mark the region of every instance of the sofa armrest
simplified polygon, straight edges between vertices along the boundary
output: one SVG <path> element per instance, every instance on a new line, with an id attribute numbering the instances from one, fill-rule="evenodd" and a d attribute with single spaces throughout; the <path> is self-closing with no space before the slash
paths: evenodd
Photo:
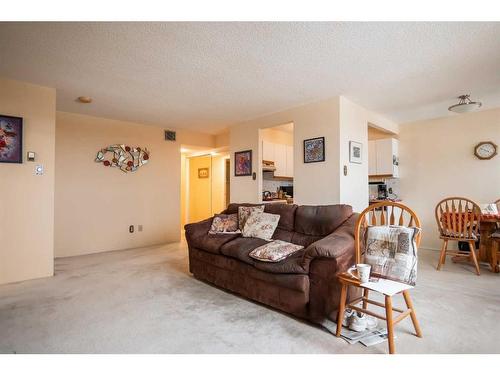
<path id="1" fill-rule="evenodd" d="M 339 258 L 349 252 L 354 253 L 354 229 L 356 221 L 359 215 L 357 214 L 353 214 L 339 227 L 333 232 L 327 236 L 309 245 L 306 250 L 304 256 L 304 263 L 308 263 L 315 258 Z"/>
<path id="2" fill-rule="evenodd" d="M 202 236 L 206 236 L 211 227 L 212 222 L 213 218 L 211 217 L 209 218 L 199 222 L 191 223 L 187 224 L 184 226 L 186 238 L 189 244 L 190 239 L 194 237 Z"/>

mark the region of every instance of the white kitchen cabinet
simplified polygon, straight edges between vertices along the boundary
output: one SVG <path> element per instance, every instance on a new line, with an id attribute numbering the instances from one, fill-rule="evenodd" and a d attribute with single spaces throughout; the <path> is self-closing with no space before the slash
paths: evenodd
<path id="1" fill-rule="evenodd" d="M 276 169 L 273 176 L 280 177 L 293 177 L 293 146 L 283 144 L 273 143 L 268 141 L 262 140 L 262 160 L 270 161 L 274 162 Z"/>
<path id="2" fill-rule="evenodd" d="M 268 161 L 274 161 L 275 157 L 275 150 L 274 143 L 266 141 L 262 141 L 262 145 L 263 151 L 262 155 L 263 155 L 262 159 Z"/>
<path id="3" fill-rule="evenodd" d="M 276 169 L 274 173 L 274 176 L 279 177 L 287 177 L 287 166 L 286 149 L 286 145 L 282 144 L 274 144 L 274 161 Z"/>
<path id="4" fill-rule="evenodd" d="M 379 176 L 383 175 L 386 176 L 399 177 L 399 167 L 398 140 L 393 138 L 388 138 L 386 139 L 381 139 L 369 141 L 369 165 L 368 167 L 370 176 Z"/>
<path id="5" fill-rule="evenodd" d="M 293 150 L 293 146 L 288 146 L 287 144 L 286 149 L 286 176 L 289 177 L 293 177 L 294 166 L 293 162 L 294 158 Z"/>
<path id="6" fill-rule="evenodd" d="M 377 173 L 377 163 L 376 144 L 376 140 L 372 140 L 368 142 L 368 172 L 369 176 L 378 174 Z"/>

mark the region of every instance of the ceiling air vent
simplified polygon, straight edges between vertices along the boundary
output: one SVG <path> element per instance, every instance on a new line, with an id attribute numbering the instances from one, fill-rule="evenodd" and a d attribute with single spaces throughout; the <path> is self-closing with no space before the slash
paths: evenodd
<path id="1" fill-rule="evenodd" d="M 176 141 L 176 132 L 174 131 L 169 130 L 165 130 L 165 140 L 168 141 Z"/>

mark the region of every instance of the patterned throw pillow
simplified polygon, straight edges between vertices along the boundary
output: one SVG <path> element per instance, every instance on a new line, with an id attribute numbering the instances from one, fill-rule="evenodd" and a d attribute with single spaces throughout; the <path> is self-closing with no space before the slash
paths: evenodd
<path id="1" fill-rule="evenodd" d="M 238 221 L 239 229 L 242 231 L 248 218 L 252 213 L 256 212 L 263 213 L 264 211 L 264 205 L 260 205 L 262 206 L 256 206 L 250 207 L 242 206 L 238 207 Z"/>
<path id="2" fill-rule="evenodd" d="M 283 241 L 279 240 L 275 240 L 257 248 L 250 252 L 249 256 L 257 260 L 267 262 L 278 262 L 286 258 L 300 250 L 305 247 L 298 245 Z"/>
<path id="3" fill-rule="evenodd" d="M 214 216 L 210 230 L 209 229 L 209 234 L 228 234 L 241 233 L 238 227 L 238 219 L 237 214 L 218 214 Z"/>
<path id="4" fill-rule="evenodd" d="M 415 239 L 421 228 L 412 227 L 394 226 L 371 226 L 367 228 L 364 259 L 364 263 L 372 265 L 371 273 L 376 276 L 381 276 L 393 280 L 415 286 L 417 277 L 417 265 L 418 259 Z"/>
<path id="5" fill-rule="evenodd" d="M 248 218 L 242 231 L 243 237 L 250 237 L 259 238 L 270 241 L 277 226 L 281 215 L 278 215 L 260 212 L 253 212 Z"/>

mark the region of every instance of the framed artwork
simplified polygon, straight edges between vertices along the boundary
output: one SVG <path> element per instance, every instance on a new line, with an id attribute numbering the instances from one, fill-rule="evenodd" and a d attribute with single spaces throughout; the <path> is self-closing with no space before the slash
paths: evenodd
<path id="1" fill-rule="evenodd" d="M 349 142 L 349 147 L 350 151 L 349 158 L 350 162 L 353 163 L 361 164 L 362 162 L 362 143 L 351 141 Z"/>
<path id="2" fill-rule="evenodd" d="M 19 117 L 0 115 L 0 162 L 7 163 L 22 163 L 23 125 L 23 119 Z"/>
<path id="3" fill-rule="evenodd" d="M 326 138 L 322 137 L 315 138 L 309 139 L 304 140 L 304 163 L 308 163 L 321 162 L 325 161 L 325 139 Z"/>
<path id="4" fill-rule="evenodd" d="M 235 152 L 234 167 L 235 165 L 235 176 L 252 176 L 252 150 L 247 150 L 245 151 Z"/>
<path id="5" fill-rule="evenodd" d="M 209 178 L 209 168 L 198 168 L 198 178 Z"/>

